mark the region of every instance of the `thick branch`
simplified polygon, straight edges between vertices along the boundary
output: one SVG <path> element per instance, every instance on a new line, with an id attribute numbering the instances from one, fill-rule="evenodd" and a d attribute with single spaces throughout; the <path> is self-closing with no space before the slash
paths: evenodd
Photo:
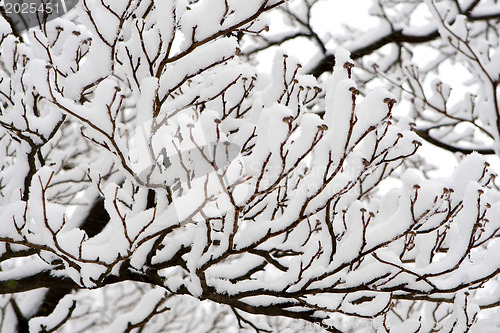
<path id="1" fill-rule="evenodd" d="M 451 145 L 438 140 L 434 138 L 430 135 L 429 130 L 414 130 L 420 137 L 433 145 L 454 153 L 458 152 L 466 155 L 470 154 L 474 151 L 484 155 L 492 155 L 496 153 L 493 149 L 483 148 L 473 148 L 475 149 L 468 148 L 464 148 Z"/>
<path id="2" fill-rule="evenodd" d="M 60 276 L 58 277 L 53 275 L 51 270 L 45 270 L 33 275 L 27 276 L 17 279 L 4 280 L 0 281 L 0 294 L 10 294 L 24 292 L 41 288 L 57 287 L 60 288 L 80 288 L 74 281 L 69 278 Z"/>
<path id="3" fill-rule="evenodd" d="M 392 31 L 386 35 L 374 40 L 370 43 L 355 49 L 348 50 L 351 52 L 351 58 L 354 60 L 361 58 L 374 52 L 384 46 L 391 43 L 401 44 L 404 43 L 419 44 L 429 42 L 440 37 L 440 32 L 436 29 L 429 33 L 424 35 L 418 35 L 404 34 L 402 29 Z M 324 57 L 309 73 L 318 78 L 322 73 L 331 71 L 335 63 L 335 55 L 329 54 Z M 468 19 L 473 21 L 497 19 L 500 15 L 498 12 L 493 13 L 490 15 L 474 15 L 472 12 L 474 8 L 478 5 L 479 1 L 473 1 L 469 6 L 461 11 Z M 450 25 L 455 21 L 451 20 Z"/>
<path id="4" fill-rule="evenodd" d="M 428 42 L 438 38 L 439 34 L 437 29 L 426 35 L 413 35 L 405 34 L 400 30 L 396 30 L 364 46 L 354 49 L 349 50 L 351 53 L 351 58 L 354 60 L 361 58 L 374 52 L 384 46 L 390 43 L 398 43 L 396 44 L 407 43 L 418 44 Z M 335 56 L 330 54 L 325 56 L 310 72 L 313 76 L 318 77 L 325 72 L 331 71 L 335 63 Z"/>

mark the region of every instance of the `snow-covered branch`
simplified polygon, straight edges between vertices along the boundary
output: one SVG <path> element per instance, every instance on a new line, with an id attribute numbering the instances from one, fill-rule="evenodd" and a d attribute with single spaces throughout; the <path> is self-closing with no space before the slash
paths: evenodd
<path id="1" fill-rule="evenodd" d="M 313 14 L 317 1 L 303 0 L 285 4 L 278 0 L 121 1 L 83 0 L 72 12 L 24 32 L 13 31 L 6 20 L 0 21 L 0 222 L 0 328 L 7 330 L 56 331 L 175 331 L 248 329 L 258 332 L 297 328 L 298 319 L 333 332 L 346 331 L 342 322 L 390 331 L 469 329 L 483 324 L 478 313 L 497 308 L 500 297 L 496 289 L 500 263 L 497 257 L 500 199 L 492 163 L 465 143 L 484 144 L 482 154 L 498 152 L 499 135 L 497 45 L 475 39 L 485 34 L 495 17 L 484 14 L 486 1 L 406 1 L 399 7 L 391 1 L 376 0 L 371 12 L 383 22 L 380 29 L 335 47 L 314 27 Z M 429 87 L 428 77 L 448 56 L 466 61 L 480 90 L 452 104 L 450 87 L 436 78 Z M 304 67 L 290 52 L 275 50 L 271 73 L 261 73 L 253 63 L 263 51 L 299 37 L 309 38 L 326 57 L 313 70 L 310 64 Z M 466 153 L 451 175 L 438 179 L 428 177 L 417 155 L 423 139 L 447 150 Z M 411 63 L 409 44 L 436 43 L 436 56 L 426 65 Z M 424 4 L 431 15 L 426 28 L 417 31 L 402 23 Z M 284 34 L 273 35 L 268 13 L 287 18 L 295 28 Z M 397 46 L 387 57 L 381 47 L 392 43 Z M 330 58 L 333 74 L 321 75 Z M 397 113 L 409 105 L 412 112 Z"/>

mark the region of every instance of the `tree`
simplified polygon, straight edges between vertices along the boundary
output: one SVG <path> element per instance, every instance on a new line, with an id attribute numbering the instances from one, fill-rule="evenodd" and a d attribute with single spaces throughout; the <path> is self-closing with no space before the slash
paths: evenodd
<path id="1" fill-rule="evenodd" d="M 129 1 L 82 0 L 74 11 L 24 32 L 13 29 L 5 18 L 0 22 L 0 144 L 1 148 L 0 187 L 0 258 L 1 330 L 31 332 L 75 331 L 149 332 L 316 331 L 320 327 L 332 332 L 378 329 L 396 332 L 476 331 L 498 329 L 498 248 L 500 196 L 488 155 L 500 154 L 500 127 L 498 30 L 500 6 L 493 0 L 461 1 L 374 1 L 371 11 L 381 25 L 365 33 L 353 28 L 340 38 L 317 32 L 314 21 L 315 0 L 273 0 Z M 459 163 L 448 178 L 431 178 L 429 157 L 416 152 L 422 142 L 456 154 Z M 440 77 L 450 63 L 469 73 L 467 85 L 457 97 Z M 304 64 L 275 46 L 302 43 L 317 48 L 317 55 Z M 264 51 L 275 54 L 272 74 L 258 73 L 255 66 Z M 288 28 L 274 33 L 272 22 L 279 21 Z"/>

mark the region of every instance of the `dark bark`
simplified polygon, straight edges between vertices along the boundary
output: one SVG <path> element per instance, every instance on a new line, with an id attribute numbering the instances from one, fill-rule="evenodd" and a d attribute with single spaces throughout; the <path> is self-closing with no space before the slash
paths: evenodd
<path id="1" fill-rule="evenodd" d="M 105 209 L 104 204 L 104 198 L 98 198 L 94 203 L 87 216 L 83 223 L 81 224 L 80 228 L 86 232 L 89 237 L 93 237 L 101 232 L 110 220 L 110 216 Z"/>
<path id="2" fill-rule="evenodd" d="M 71 287 L 62 286 L 60 287 L 50 287 L 44 296 L 43 303 L 39 307 L 37 311 L 33 317 L 44 316 L 44 317 L 50 315 L 54 310 L 57 305 L 62 298 L 68 294 L 69 294 L 75 289 Z"/>
<path id="3" fill-rule="evenodd" d="M 357 49 L 349 50 L 351 53 L 351 58 L 354 60 L 359 59 L 372 53 L 384 46 L 391 43 L 401 44 L 404 43 L 409 43 L 416 44 L 428 42 L 437 39 L 440 33 L 436 30 L 426 35 L 420 35 L 420 36 L 404 34 L 401 30 L 396 30 L 368 44 Z M 335 64 L 335 55 L 326 55 L 309 73 L 317 77 L 326 72 L 332 71 L 333 67 Z"/>
<path id="4" fill-rule="evenodd" d="M 466 155 L 470 154 L 474 151 L 484 155 L 491 155 L 495 154 L 495 150 L 488 148 L 465 148 L 452 145 L 446 143 L 438 140 L 434 138 L 430 135 L 429 130 L 414 130 L 420 137 L 433 145 L 454 153 L 458 152 Z"/>
<path id="5" fill-rule="evenodd" d="M 394 30 L 390 33 L 375 40 L 370 43 L 355 49 L 350 50 L 352 59 L 355 60 L 371 54 L 382 47 L 388 44 L 393 43 L 400 45 L 404 43 L 417 44 L 429 42 L 440 37 L 439 31 L 437 29 L 425 35 L 418 35 L 404 34 L 400 28 L 399 30 Z M 495 12 L 490 15 L 474 15 L 473 11 L 479 3 L 481 1 L 478 0 L 470 2 L 466 8 L 458 8 L 459 12 L 472 21 L 499 19 L 500 17 L 500 13 Z M 309 73 L 318 78 L 322 73 L 332 71 L 333 67 L 335 64 L 335 55 L 326 55 Z M 448 23 L 452 24 L 454 20 Z"/>

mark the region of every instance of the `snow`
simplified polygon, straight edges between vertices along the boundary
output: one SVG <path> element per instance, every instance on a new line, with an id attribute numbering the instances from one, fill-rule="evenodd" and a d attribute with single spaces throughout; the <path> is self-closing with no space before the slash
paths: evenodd
<path id="1" fill-rule="evenodd" d="M 467 187 L 471 181 L 475 181 L 481 177 L 483 171 L 482 171 L 486 161 L 485 157 L 481 155 L 476 152 L 473 152 L 462 160 L 455 169 L 453 173 L 446 182 L 448 186 L 452 187 L 454 191 L 454 195 L 457 197 L 462 197 L 465 193 Z"/>
<path id="2" fill-rule="evenodd" d="M 68 231 L 64 231 L 60 232 L 57 236 L 57 240 L 59 244 L 65 251 L 69 253 L 75 257 L 79 257 L 79 252 L 80 246 L 82 242 L 86 237 L 85 231 L 75 228 Z"/>
<path id="3" fill-rule="evenodd" d="M 162 288 L 157 288 L 151 290 L 141 297 L 140 301 L 137 304 L 132 311 L 126 313 L 118 317 L 113 321 L 111 325 L 101 332 L 119 332 L 126 331 L 129 327 L 129 325 L 134 325 L 138 324 L 142 322 L 161 305 L 165 299 L 165 292 Z"/>
<path id="4" fill-rule="evenodd" d="M 500 5 L 495 3 L 491 3 L 486 2 L 485 4 L 481 3 L 476 6 L 473 11 L 473 16 L 492 15 L 494 15 L 494 13 L 499 13 L 500 11 Z"/>
<path id="5" fill-rule="evenodd" d="M 323 125 L 322 119 L 316 114 L 308 113 L 303 116 L 300 120 L 300 124 L 298 129 L 290 138 L 291 142 L 287 149 L 288 154 L 287 159 L 287 163 L 285 169 L 289 169 L 296 164 L 297 160 L 306 153 L 311 146 L 319 131 L 319 127 Z"/>
<path id="6" fill-rule="evenodd" d="M 30 261 L 29 265 L 24 265 L 0 272 L 0 281 L 11 281 L 20 280 L 30 276 L 38 274 L 43 271 L 49 270 L 53 267 L 44 261 L 39 259 Z"/>
<path id="7" fill-rule="evenodd" d="M 236 39 L 234 37 L 219 39 L 212 43 L 207 44 L 201 48 L 197 48 L 180 59 L 168 65 L 165 70 L 160 81 L 159 95 L 164 96 L 168 90 L 173 88 L 183 81 L 186 76 L 193 76 L 198 70 L 206 68 L 213 64 L 214 61 L 219 61 L 233 55 L 237 47 Z M 209 53 L 209 57 L 205 56 Z"/>
<path id="8" fill-rule="evenodd" d="M 0 20 L 0 33 L 1 35 L 5 35 L 9 34 L 12 30 L 10 25 L 4 17 L 2 15 L 2 17 Z"/>
<path id="9" fill-rule="evenodd" d="M 77 98 L 82 92 L 83 88 L 93 83 L 100 78 L 105 78 L 110 73 L 111 67 L 110 59 L 111 59 L 110 49 L 107 45 L 97 38 L 94 38 L 90 47 L 87 59 L 81 66 L 79 71 L 65 79 L 65 95 L 69 98 Z"/>
<path id="10" fill-rule="evenodd" d="M 391 331 L 398 332 L 410 332 L 419 330 L 421 326 L 421 322 L 418 320 L 414 319 L 412 320 L 407 320 L 402 323 L 391 326 Z"/>
<path id="11" fill-rule="evenodd" d="M 45 317 L 36 317 L 32 318 L 29 322 L 29 332 L 45 332 L 52 329 L 56 328 L 60 323 L 64 321 L 67 316 L 71 314 L 72 310 L 70 309 L 76 305 L 76 299 L 74 295 L 66 295 L 59 301 L 55 309 L 49 316 Z"/>
<path id="12" fill-rule="evenodd" d="M 157 95 L 158 83 L 158 79 L 154 77 L 146 77 L 141 81 L 140 88 L 141 91 L 139 100 L 137 104 L 137 123 L 136 127 L 140 129 L 148 129 L 150 123 L 149 121 L 153 118 L 154 102 L 155 98 Z"/>
<path id="13" fill-rule="evenodd" d="M 223 263 L 216 265 L 210 267 L 207 271 L 207 275 L 227 280 L 237 278 L 242 276 L 254 267 L 259 265 L 264 262 L 264 258 L 254 255 L 247 255 L 236 260 L 238 261 Z"/>
<path id="14" fill-rule="evenodd" d="M 163 248 L 158 251 L 153 257 L 152 262 L 154 264 L 165 262 L 172 259 L 177 253 L 180 248 L 189 246 L 193 241 L 195 235 L 194 234 L 197 229 L 190 227 L 180 232 L 173 232 L 168 239 Z"/>
<path id="15" fill-rule="evenodd" d="M 330 142 L 332 150 L 332 159 L 335 161 L 339 159 L 343 154 L 348 136 L 351 117 L 351 113 L 345 111 L 351 109 L 352 101 L 352 94 L 349 90 L 356 86 L 353 80 L 349 79 L 345 79 L 340 81 L 334 86 L 335 83 L 332 78 L 328 85 L 327 95 L 333 95 L 331 99 L 329 98 L 326 99 L 326 106 L 325 121 L 330 130 L 326 139 Z"/>
<path id="16" fill-rule="evenodd" d="M 360 293 L 355 292 L 347 295 L 340 309 L 349 313 L 356 313 L 362 316 L 373 316 L 377 313 L 381 311 L 389 305 L 391 301 L 391 297 L 389 293 L 364 292 Z M 363 306 L 358 306 L 353 304 L 352 302 L 357 300 L 360 297 L 373 297 L 373 300 L 366 302 L 362 302 Z"/>
<path id="17" fill-rule="evenodd" d="M 173 36 L 172 35 L 175 23 L 172 15 L 166 15 L 164 16 L 158 17 L 157 22 L 158 27 L 161 38 L 165 41 L 170 41 Z M 154 2 L 156 9 L 156 13 L 173 13 L 176 9 L 173 1 L 167 1 L 155 0 Z"/>
<path id="18" fill-rule="evenodd" d="M 52 275 L 69 277 L 83 288 L 96 288 L 105 276 L 120 275 L 127 262 L 137 274 L 145 273 L 149 258 L 158 268 L 165 287 L 174 292 L 180 290 L 198 298 L 205 296 L 200 275 L 217 294 L 235 296 L 248 292 L 309 293 L 314 287 L 316 295 L 301 296 L 313 305 L 370 317 L 385 309 L 392 296 L 382 288 L 409 288 L 426 295 L 433 287 L 417 275 L 430 273 L 429 279 L 436 287 L 453 288 L 495 272 L 500 265 L 497 240 L 469 252 L 472 236 L 478 242 L 493 236 L 499 226 L 500 194 L 490 185 L 493 167 L 485 168 L 486 159 L 475 152 L 464 158 L 450 176 L 430 179 L 421 172 L 397 172 L 390 178 L 386 177 L 416 146 L 410 118 L 392 120 L 387 99 L 398 97 L 399 88 L 391 92 L 362 82 L 355 67 L 350 75 L 350 50 L 357 49 L 391 32 L 386 22 L 352 42 L 339 42 L 333 76 L 317 81 L 300 67 L 297 59 L 283 51 L 276 52 L 272 74 L 263 75 L 234 55 L 240 42 L 224 33 L 204 45 L 199 43 L 254 14 L 263 1 L 203 0 L 199 1 L 155 1 L 149 12 L 141 2 L 129 9 L 121 32 L 117 33 L 118 19 L 102 8 L 94 21 L 106 42 L 116 43 L 113 53 L 96 33 L 81 4 L 82 24 L 55 20 L 63 29 L 59 38 L 53 26 L 39 44 L 30 33 L 29 44 L 19 43 L 11 35 L 3 40 L 1 60 L 7 74 L 0 86 L 2 93 L 12 86 L 15 93 L 3 107 L 1 118 L 44 146 L 41 152 L 45 161 L 36 156 L 28 203 L 21 201 L 25 177 L 30 170 L 25 158 L 32 148 L 20 135 L 15 142 L 0 129 L 0 176 L 9 182 L 0 184 L 2 234 L 33 247 L 51 247 L 21 264 L 2 263 L 0 279 L 7 281 L 54 268 L 46 263 L 62 257 L 64 266 Z M 165 288 L 155 288 L 141 296 L 133 310 L 117 317 L 106 331 L 121 331 L 146 319 L 166 297 Z M 495 126 L 497 120 L 489 111 L 494 96 L 486 90 L 449 110 L 456 117 L 479 116 L 478 125 Z M 95 202 L 102 194 L 110 220 L 102 232 L 90 239 L 79 227 L 90 207 L 74 207 Z M 450 36 L 448 28 L 464 40 L 470 23 L 442 3 L 433 15 L 448 15 L 440 30 L 444 37 Z M 435 79 L 429 94 L 416 90 L 416 98 L 427 98 L 435 107 L 446 108 L 452 87 Z M 52 317 L 33 319 L 30 324 L 35 332 L 42 324 L 55 325 L 65 317 L 75 297 L 66 296 Z M 497 48 L 485 43 L 479 46 L 487 73 L 495 77 L 500 73 Z M 455 301 L 453 317 L 463 322 L 463 308 L 471 316 L 478 312 L 477 304 L 465 306 L 465 293 L 442 295 Z M 262 295 L 241 300 L 252 306 L 269 306 L 287 299 Z M 75 114 L 67 120 L 72 123 L 46 143 L 37 134 L 48 136 L 64 114 Z M 14 49 L 31 57 L 25 70 L 11 71 Z M 378 178 L 396 179 L 396 186 L 378 193 Z M 423 34 L 437 27 L 430 21 L 418 31 L 404 28 L 405 33 Z M 405 72 L 398 73 L 400 83 L 417 69 L 405 61 Z M 391 330 L 415 330 L 418 322 L 409 320 Z M 239 27 L 255 31 L 265 26 L 266 19 Z M 41 94 L 40 115 L 35 115 L 33 93 Z M 128 2 L 116 2 L 110 6 L 121 16 Z M 388 66 L 398 55 L 393 48 L 381 64 Z M 325 88 L 316 100 L 305 106 L 304 98 Z M 78 50 L 89 51 L 81 63 L 72 58 Z M 54 172 L 54 176 L 42 202 L 42 188 Z M 228 115 L 222 108 L 237 107 L 242 98 L 241 108 Z M 147 208 L 152 190 L 155 194 L 155 208 Z M 290 311 L 305 311 L 308 306 L 297 303 Z M 412 101 L 414 108 L 425 108 L 424 101 Z M 440 237 L 445 237 L 439 253 L 435 246 Z M 88 0 L 89 6 L 99 8 L 103 3 Z M 341 288 L 361 289 L 353 293 L 340 292 Z M 155 110 L 157 98 L 164 100 L 160 110 Z M 444 124 L 437 114 L 428 120 Z M 50 45 L 51 58 L 42 44 Z M 167 43 L 174 42 L 167 56 Z M 433 59 L 425 70 L 433 70 Z M 10 250 L 26 249 L 19 244 Z M 360 76 L 370 81 L 369 72 Z M 327 318 L 324 310 L 315 314 Z M 414 159 L 404 167 L 413 168 Z M 55 90 L 56 81 L 64 90 Z M 162 73 L 156 73 L 163 60 Z M 28 104 L 24 118 L 23 102 Z M 448 137 L 460 139 L 460 133 Z M 326 110 L 323 118 L 316 113 Z M 412 86 L 420 83 L 410 78 Z M 333 293 L 320 291 L 328 287 Z"/>
<path id="19" fill-rule="evenodd" d="M 357 102 L 357 106 L 355 114 L 357 119 L 356 128 L 352 135 L 352 142 L 356 142 L 370 127 L 380 125 L 389 114 L 389 109 L 384 100 L 394 98 L 387 90 L 379 87 L 371 90 L 361 102 Z"/>
<path id="20" fill-rule="evenodd" d="M 342 47 L 347 50 L 354 50 L 361 49 L 372 43 L 373 40 L 377 40 L 383 38 L 391 33 L 391 25 L 385 21 L 381 21 L 377 26 L 372 28 L 367 32 L 363 34 L 361 38 L 356 39 L 356 40 L 351 42 L 345 43 Z"/>

